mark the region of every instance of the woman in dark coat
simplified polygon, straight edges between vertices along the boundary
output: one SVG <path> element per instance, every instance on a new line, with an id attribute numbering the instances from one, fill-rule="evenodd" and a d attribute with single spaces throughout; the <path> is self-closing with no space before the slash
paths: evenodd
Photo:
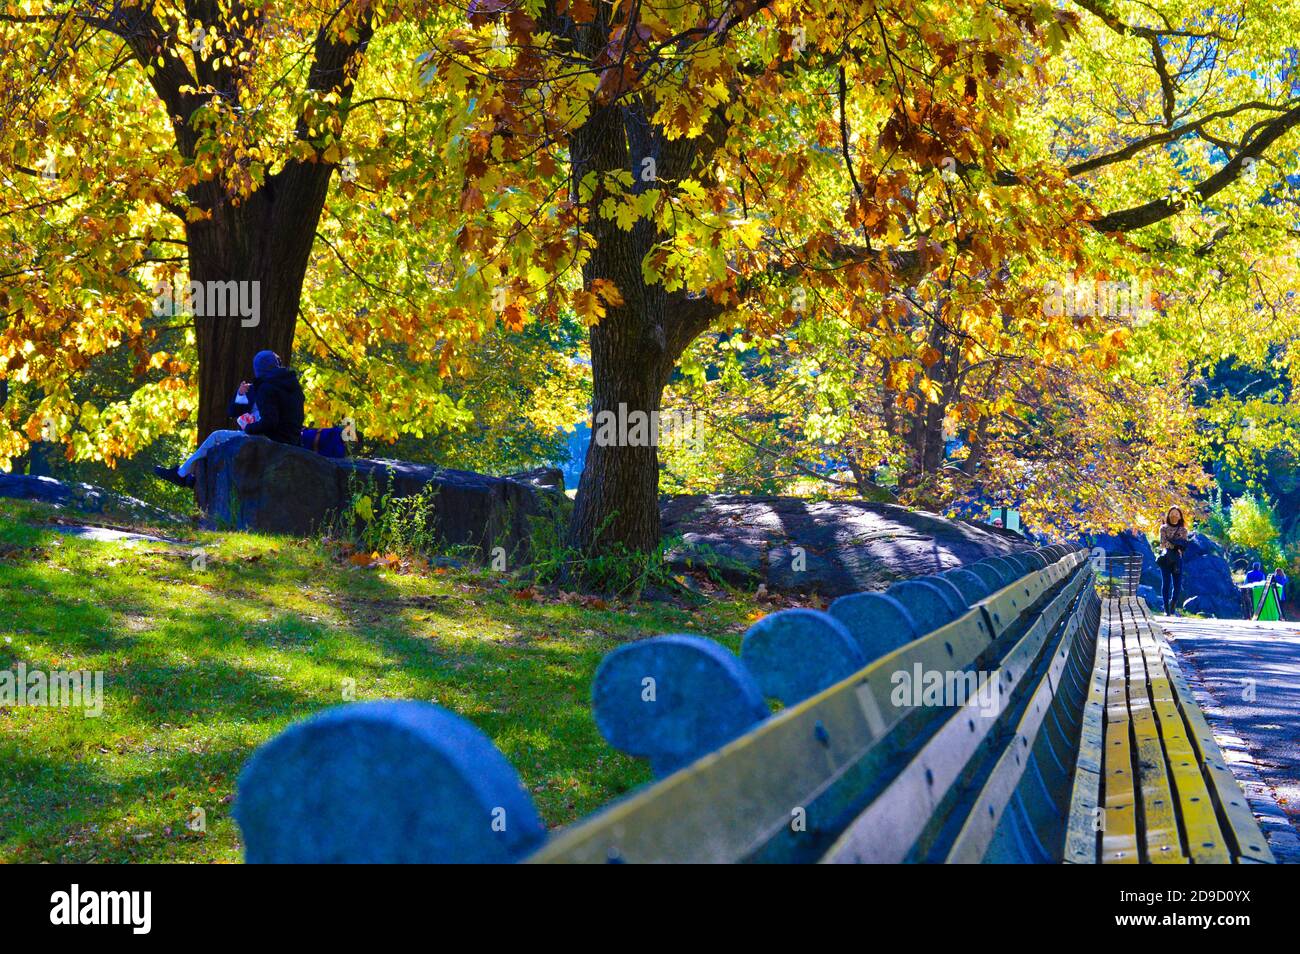
<path id="1" fill-rule="evenodd" d="M 1182 566 L 1182 558 L 1188 542 L 1188 531 L 1183 513 L 1179 507 L 1171 507 L 1167 513 L 1166 518 L 1160 529 L 1160 556 L 1156 559 L 1162 575 L 1162 594 L 1166 613 L 1175 616 L 1179 615 L 1178 611 L 1181 594 Z"/>

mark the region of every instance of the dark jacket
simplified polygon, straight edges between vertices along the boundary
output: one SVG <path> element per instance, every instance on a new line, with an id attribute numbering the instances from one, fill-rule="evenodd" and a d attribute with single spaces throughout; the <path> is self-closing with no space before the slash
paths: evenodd
<path id="1" fill-rule="evenodd" d="M 1181 572 L 1181 565 L 1184 551 L 1188 545 L 1188 531 L 1185 525 L 1174 525 L 1163 523 L 1160 529 L 1160 545 L 1163 550 L 1172 555 L 1166 561 L 1163 553 L 1160 559 L 1165 561 L 1164 565 L 1157 559 L 1157 564 L 1173 572 Z"/>
<path id="2" fill-rule="evenodd" d="M 229 408 L 230 417 L 236 418 L 257 408 L 260 419 L 249 424 L 244 430 L 245 434 L 265 436 L 280 443 L 299 445 L 304 418 L 304 396 L 295 371 L 287 368 L 277 368 L 265 377 L 256 378 L 248 394 L 249 404 L 241 404 L 232 399 Z"/>

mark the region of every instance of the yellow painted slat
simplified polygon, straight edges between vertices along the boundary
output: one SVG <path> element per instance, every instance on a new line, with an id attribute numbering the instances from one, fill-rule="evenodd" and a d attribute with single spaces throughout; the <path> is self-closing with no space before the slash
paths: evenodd
<path id="1" fill-rule="evenodd" d="M 1121 617 L 1118 627 L 1112 626 L 1110 637 L 1109 673 L 1107 699 L 1106 741 L 1103 768 L 1103 791 L 1104 825 L 1102 836 L 1102 862 L 1106 864 L 1136 864 L 1140 861 L 1137 842 L 1134 778 L 1130 744 L 1130 720 L 1127 699 L 1127 682 L 1126 661 Z"/>
<path id="2" fill-rule="evenodd" d="M 1195 753 L 1189 741 L 1186 726 L 1177 706 L 1165 669 L 1161 641 L 1145 618 L 1139 624 L 1139 634 L 1148 668 L 1151 693 L 1187 846 L 1187 852 L 1195 864 L 1226 863 L 1230 861 L 1226 842 Z"/>
<path id="3" fill-rule="evenodd" d="M 1128 715 L 1126 685 L 1127 673 L 1125 649 L 1123 635 L 1123 620 L 1117 608 L 1113 616 L 1113 621 L 1108 631 L 1108 677 L 1106 701 L 1107 721 L 1128 721 Z"/>
<path id="4" fill-rule="evenodd" d="M 1125 651 L 1128 667 L 1128 703 L 1136 749 L 1139 792 L 1141 797 L 1142 835 L 1148 861 L 1152 863 L 1185 863 L 1187 859 L 1183 853 L 1173 795 L 1169 784 L 1164 750 L 1158 732 L 1149 694 L 1149 687 L 1144 649 L 1137 622 L 1127 611 L 1124 626 Z"/>
<path id="5" fill-rule="evenodd" d="M 1104 827 L 1102 835 L 1102 861 L 1107 864 L 1120 863 L 1138 863 L 1134 794 L 1129 742 L 1129 726 L 1126 720 L 1108 723 L 1106 731 L 1106 756 L 1104 808 Z"/>
<path id="6" fill-rule="evenodd" d="M 995 635 L 1000 635 L 1012 626 L 1027 609 L 1035 603 L 1051 585 L 1042 570 L 1025 576 L 975 604 L 986 612 Z"/>

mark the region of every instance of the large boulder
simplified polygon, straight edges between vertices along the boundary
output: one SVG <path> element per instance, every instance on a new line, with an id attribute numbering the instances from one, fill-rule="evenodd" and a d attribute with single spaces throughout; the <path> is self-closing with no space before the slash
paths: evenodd
<path id="1" fill-rule="evenodd" d="M 1232 577 L 1229 565 L 1220 547 L 1204 535 L 1197 533 L 1190 536 L 1183 558 L 1182 595 L 1184 609 L 1203 615 L 1226 619 L 1238 619 L 1244 616 L 1240 593 Z"/>
<path id="2" fill-rule="evenodd" d="M 26 499 L 51 504 L 60 509 L 64 508 L 83 514 L 131 522 L 156 523 L 181 523 L 183 518 L 132 497 L 106 490 L 87 483 L 61 481 L 50 477 L 0 473 L 0 498 Z"/>
<path id="3" fill-rule="evenodd" d="M 1152 612 L 1159 613 L 1164 613 L 1164 605 L 1162 592 L 1144 584 L 1139 584 L 1136 589 L 1136 596 L 1145 601 Z"/>
<path id="4" fill-rule="evenodd" d="M 1030 549 L 1029 543 L 1018 534 L 979 523 L 951 519 L 890 504 L 852 500 L 813 501 L 793 497 L 686 495 L 666 498 L 661 507 L 663 533 L 666 538 L 681 538 L 668 555 L 675 571 L 704 567 L 728 581 L 743 586 L 767 585 L 768 590 L 837 596 L 869 590 L 883 590 L 899 580 L 940 572 L 985 558 Z"/>
<path id="5" fill-rule="evenodd" d="M 1079 542 L 1090 549 L 1100 547 L 1109 557 L 1132 558 L 1136 557 L 1141 559 L 1141 573 L 1139 583 L 1152 589 L 1157 594 L 1161 592 L 1162 579 L 1152 548 L 1146 536 L 1128 529 L 1117 534 L 1100 533 L 1087 535 L 1081 538 Z M 1123 567 L 1117 562 L 1113 566 L 1108 559 L 1107 573 L 1117 576 L 1123 576 Z"/>
<path id="6" fill-rule="evenodd" d="M 319 530 L 325 522 L 340 512 L 346 503 L 344 474 L 337 462 L 309 450 L 273 442 L 267 438 L 242 435 L 229 440 L 212 449 L 194 468 L 196 500 L 207 524 L 218 527 L 307 536 Z"/>
<path id="7" fill-rule="evenodd" d="M 384 498 L 427 497 L 427 529 L 444 545 L 474 549 L 480 559 L 488 560 L 494 547 L 503 547 L 512 566 L 528 558 L 534 518 L 555 516 L 568 502 L 562 493 L 522 481 L 393 460 L 329 459 L 303 448 L 276 443 L 265 438 L 240 435 L 214 448 L 195 468 L 197 500 L 208 524 L 303 536 L 318 532 L 351 506 L 354 496 L 368 495 L 377 509 Z"/>

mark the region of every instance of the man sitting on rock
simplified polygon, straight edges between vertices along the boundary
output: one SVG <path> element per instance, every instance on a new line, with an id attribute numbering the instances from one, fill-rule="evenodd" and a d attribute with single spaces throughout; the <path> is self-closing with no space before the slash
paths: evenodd
<path id="1" fill-rule="evenodd" d="M 229 407 L 229 415 L 236 419 L 240 430 L 217 430 L 212 432 L 193 454 L 178 467 L 170 468 L 155 466 L 154 471 L 158 477 L 181 486 L 193 488 L 195 481 L 192 467 L 213 448 L 238 434 L 261 435 L 278 442 L 299 446 L 304 418 L 304 396 L 295 371 L 284 367 L 273 351 L 263 350 L 253 358 L 254 381 L 241 383 Z"/>

